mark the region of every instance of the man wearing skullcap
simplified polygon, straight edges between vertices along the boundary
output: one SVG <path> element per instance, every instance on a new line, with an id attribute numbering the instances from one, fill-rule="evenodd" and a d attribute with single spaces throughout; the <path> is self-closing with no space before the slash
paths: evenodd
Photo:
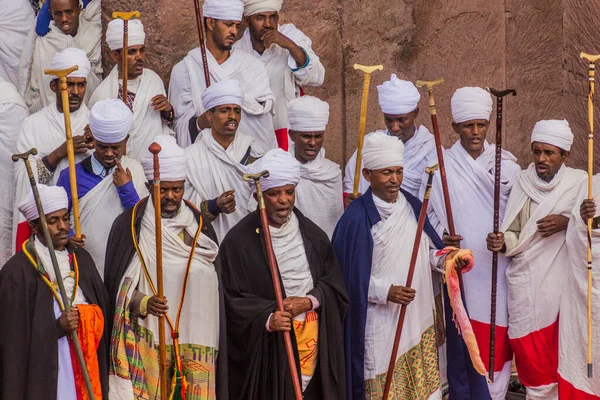
<path id="1" fill-rule="evenodd" d="M 131 208 L 143 197 L 147 197 L 146 181 L 143 169 L 139 162 L 123 154 L 128 150 L 129 134 L 132 124 L 132 113 L 122 101 L 116 99 L 99 101 L 91 108 L 89 124 L 93 137 L 94 153 L 75 165 L 75 169 L 81 226 L 82 231 L 86 236 L 85 248 L 92 255 L 101 276 L 104 275 L 104 260 L 108 236 L 113 222 L 123 211 Z M 57 185 L 64 188 L 68 195 L 70 211 L 72 196 L 70 182 L 70 171 L 67 166 L 60 174 Z"/>
<path id="2" fill-rule="evenodd" d="M 166 97 L 166 93 L 162 79 L 153 71 L 144 67 L 146 54 L 145 37 L 144 27 L 139 19 L 131 19 L 128 24 L 128 54 L 127 89 L 126 104 L 133 113 L 133 124 L 127 146 L 127 155 L 131 158 L 137 159 L 146 152 L 154 137 L 160 134 L 174 134 L 169 126 L 172 122 L 174 117 L 173 108 Z M 111 51 L 111 57 L 116 64 L 109 75 L 94 92 L 88 104 L 90 108 L 98 101 L 109 99 L 123 99 L 122 87 L 123 77 L 122 67 L 123 51 L 123 20 L 118 18 L 113 20 L 108 24 L 106 32 L 106 41 Z"/>
<path id="3" fill-rule="evenodd" d="M 241 177 L 247 171 L 247 166 L 264 154 L 260 143 L 257 139 L 238 130 L 242 117 L 243 92 L 237 80 L 225 80 L 213 84 L 202 94 L 203 104 L 211 126 L 200 133 L 195 143 L 186 148 L 187 164 L 186 199 L 200 207 L 204 215 L 210 218 L 219 240 L 223 239 L 228 231 L 249 213 L 256 209 L 256 203 L 248 186 Z"/>
<path id="4" fill-rule="evenodd" d="M 488 132 L 493 104 L 492 96 L 480 87 L 464 87 L 456 90 L 451 99 L 451 108 L 453 119 L 452 128 L 459 138 L 452 147 L 444 152 L 444 158 L 449 192 L 457 237 L 448 236 L 449 228 L 440 176 L 435 177 L 430 199 L 429 218 L 446 244 L 472 250 L 476 262 L 474 269 L 463 276 L 466 305 L 484 366 L 489 370 L 490 327 L 491 319 L 490 309 L 492 270 L 492 254 L 488 251 L 485 240 L 487 233 L 493 229 L 494 205 L 494 190 L 495 146 L 488 143 L 486 137 Z M 455 345 L 449 342 L 447 346 L 448 364 L 447 372 L 451 397 L 460 397 L 460 393 L 466 393 L 472 398 L 501 400 L 505 399 L 511 374 L 512 353 L 508 339 L 507 286 L 505 276 L 508 260 L 500 258 L 498 264 L 498 276 L 496 300 L 496 324 L 494 382 L 486 385 L 485 379 L 477 374 L 467 353 L 463 353 L 464 357 L 456 357 L 450 346 L 462 348 L 463 341 Z M 500 207 L 500 217 L 502 219 L 510 192 L 520 168 L 516 163 L 516 158 L 506 150 L 502 150 Z M 463 378 L 466 371 L 472 376 L 468 384 Z M 450 305 L 446 303 L 446 314 L 451 313 Z M 453 329 L 454 324 L 447 322 L 447 329 Z M 425 179 L 421 190 L 425 190 Z"/>
<path id="5" fill-rule="evenodd" d="M 416 127 L 415 122 L 419 112 L 418 104 L 420 99 L 420 93 L 412 82 L 399 79 L 392 73 L 391 79 L 378 86 L 379 105 L 383 113 L 384 121 L 387 129 L 383 132 L 404 142 L 404 176 L 401 187 L 413 195 L 418 196 L 421 184 L 421 180 L 426 167 L 436 163 L 427 164 L 428 159 L 435 156 L 435 144 L 434 137 L 425 126 Z M 353 187 L 357 153 L 355 152 L 346 165 L 344 179 L 344 190 L 347 205 L 353 200 Z M 368 181 L 361 175 L 359 182 L 359 193 L 365 193 L 369 187 Z"/>
<path id="6" fill-rule="evenodd" d="M 260 178 L 269 227 L 262 226 L 258 209 L 249 214 L 230 230 L 221 246 L 220 255 L 223 266 L 223 281 L 226 302 L 230 393 L 232 399 L 281 400 L 293 398 L 293 387 L 282 332 L 290 332 L 294 357 L 304 399 L 345 399 L 345 385 L 343 344 L 341 340 L 343 319 L 347 308 L 348 299 L 336 258 L 327 235 L 295 207 L 295 190 L 300 178 L 300 164 L 291 154 L 280 149 L 273 149 L 247 169 L 251 175 L 268 169 L 269 178 Z M 266 254 L 263 229 L 269 229 L 279 273 L 285 311 L 277 311 L 276 299 Z M 256 196 L 256 188 L 252 180 L 249 184 Z"/>
<path id="7" fill-rule="evenodd" d="M 296 207 L 307 217 L 325 231 L 330 239 L 337 223 L 343 212 L 342 176 L 339 165 L 325 158 L 324 139 L 329 117 L 329 104 L 313 96 L 304 96 L 290 101 L 288 107 L 288 116 L 290 129 L 289 134 L 292 144 L 289 152 L 300 162 L 301 179 L 296 188 Z"/>
<path id="8" fill-rule="evenodd" d="M 559 324 L 558 320 L 562 292 L 569 275 L 566 267 L 569 263 L 566 242 L 567 225 L 577 200 L 578 190 L 587 178 L 584 171 L 566 167 L 574 136 L 566 120 L 543 120 L 535 124 L 531 138 L 531 147 L 534 162 L 519 173 L 507 203 L 500 234 L 488 234 L 487 242 L 489 251 L 498 251 L 511 262 L 505 271 L 508 288 L 508 334 L 515 359 L 520 381 L 526 386 L 528 399 L 558 399 L 557 381 Z"/>
<path id="9" fill-rule="evenodd" d="M 16 152 L 23 153 L 35 147 L 39 153 L 31 159 L 34 176 L 39 183 L 53 185 L 57 182 L 60 172 L 68 166 L 65 123 L 58 76 L 54 78 L 49 84 L 54 94 L 54 100 L 50 105 L 24 119 L 21 125 L 19 136 L 17 140 Z M 79 69 L 70 74 L 67 78 L 70 118 L 75 154 L 75 161 L 79 162 L 88 156 L 88 151 L 94 148 L 92 135 L 87 128 L 89 115 L 89 111 L 83 99 L 87 92 L 87 77 L 90 71 L 90 64 L 83 50 L 75 48 L 68 48 L 54 55 L 50 68 L 59 69 L 77 65 Z M 15 205 L 23 200 L 31 190 L 25 166 L 22 162 L 15 165 Z M 13 234 L 17 239 L 17 250 L 20 243 L 29 236 L 27 226 L 19 215 L 15 215 L 13 227 Z"/>
<path id="10" fill-rule="evenodd" d="M 159 134 L 154 141 L 159 144 L 161 228 L 162 234 L 162 259 L 164 283 L 164 298 L 157 297 L 155 209 L 152 198 L 145 197 L 131 209 L 127 210 L 115 220 L 108 238 L 104 275 L 104 281 L 110 295 L 111 328 L 111 361 L 109 366 L 110 398 L 154 398 L 159 389 L 158 343 L 158 315 L 166 316 L 167 353 L 171 358 L 168 364 L 181 366 L 183 370 L 171 369 L 168 378 L 168 392 L 176 390 L 175 397 L 195 400 L 214 399 L 228 399 L 226 367 L 227 356 L 224 323 L 225 319 L 219 276 L 220 272 L 219 263 L 215 261 L 218 251 L 217 238 L 211 225 L 191 203 L 183 200 L 186 175 L 186 155 L 171 136 Z M 141 160 L 150 193 L 153 189 L 153 155 L 148 151 Z"/>
<path id="11" fill-rule="evenodd" d="M 403 393 L 396 398 L 406 400 L 441 399 L 440 376 L 437 359 L 432 277 L 431 270 L 444 261 L 444 257 L 434 255 L 435 250 L 444 246 L 427 219 L 419 247 L 412 288 L 405 287 L 412 253 L 406 249 L 413 249 L 421 201 L 402 188 L 404 142 L 382 132 L 375 132 L 365 139 L 363 151 L 363 175 L 370 185 L 365 194 L 352 202 L 339 221 L 333 236 L 333 245 L 342 270 L 346 286 L 349 290 L 350 305 L 346 316 L 344 338 L 345 346 L 347 399 L 378 399 L 382 398 L 401 305 L 408 305 L 404 330 L 401 337 L 391 389 L 391 393 Z"/>
<path id="12" fill-rule="evenodd" d="M 100 84 L 102 76 L 101 35 L 101 0 L 85 0 L 81 3 L 77 0 L 47 0 L 39 12 L 37 19 L 35 42 L 32 49 L 25 49 L 21 61 L 20 68 L 26 71 L 20 82 L 26 82 L 25 93 L 25 99 L 32 113 L 37 111 L 52 103 L 54 96 L 52 92 L 47 89 L 52 77 L 44 74 L 45 69 L 50 68 L 50 64 L 55 54 L 68 48 L 74 47 L 84 51 L 91 64 L 90 68 L 88 93 L 85 98 L 86 104 L 95 89 Z M 63 68 L 70 67 L 78 63 L 74 60 L 65 64 Z"/>
<path id="13" fill-rule="evenodd" d="M 105 334 L 105 325 L 109 318 L 107 313 L 108 296 L 93 260 L 87 251 L 70 243 L 68 237 L 69 228 L 68 201 L 66 192 L 60 187 L 38 184 L 39 196 L 59 269 L 69 303 L 73 307 L 66 313 L 57 283 L 57 279 L 32 191 L 17 207 L 29 223 L 32 234 L 15 255 L 0 270 L 0 378 L 0 397 L 4 399 L 37 399 L 42 400 L 75 399 L 87 390 L 71 338 L 71 332 L 77 332 L 95 398 L 107 398 L 108 392 L 108 338 Z"/>
<path id="14" fill-rule="evenodd" d="M 283 0 L 244 0 L 244 21 L 247 27 L 242 37 L 234 46 L 260 59 L 265 65 L 268 75 L 271 89 L 275 95 L 274 115 L 274 125 L 279 147 L 288 150 L 288 137 L 287 133 L 288 125 L 287 112 L 288 102 L 304 94 L 302 88 L 308 86 L 322 86 L 325 76 L 325 69 L 320 60 L 312 48 L 312 42 L 304 33 L 292 24 L 279 25 L 280 12 Z"/>
<path id="15" fill-rule="evenodd" d="M 211 83 L 229 79 L 238 80 L 244 94 L 242 110 L 241 130 L 258 139 L 266 150 L 277 147 L 273 123 L 273 109 L 275 97 L 269 86 L 269 80 L 265 66 L 252 55 L 239 49 L 233 48 L 239 29 L 243 13 L 243 3 L 239 0 L 206 0 L 203 5 L 203 15 L 205 19 L 207 64 Z M 195 141 L 201 130 L 211 127 L 202 100 L 202 94 L 206 89 L 203 63 L 200 48 L 195 48 L 188 53 L 184 59 L 174 66 L 171 74 L 169 90 L 169 98 L 175 110 L 175 127 L 178 145 L 186 147 Z"/>

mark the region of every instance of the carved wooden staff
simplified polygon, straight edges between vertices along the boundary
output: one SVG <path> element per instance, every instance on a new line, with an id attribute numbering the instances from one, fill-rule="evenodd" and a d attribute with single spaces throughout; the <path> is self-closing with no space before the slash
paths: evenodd
<path id="1" fill-rule="evenodd" d="M 405 287 L 411 288 L 412 283 L 422 235 L 424 228 L 427 212 L 427 206 L 429 201 L 434 173 L 438 168 L 439 163 L 431 167 L 427 167 L 425 171 L 428 175 L 428 179 L 419 217 L 416 234 L 409 266 L 409 270 Z M 399 317 L 390 360 L 385 383 L 383 400 L 387 400 L 389 396 L 394 371 L 396 364 L 396 360 L 400 341 L 407 309 L 407 306 L 401 304 L 401 309 Z"/>
<path id="2" fill-rule="evenodd" d="M 256 174 L 243 174 L 243 180 L 248 181 L 252 180 L 255 184 L 263 234 L 265 242 L 272 279 L 278 310 L 282 312 L 285 311 L 284 308 L 278 268 L 272 244 L 268 221 L 263 194 L 260 181 L 261 177 L 267 178 L 270 172 L 266 170 Z M 282 331 L 285 345 L 287 358 L 292 380 L 296 400 L 302 400 L 303 398 L 293 349 L 291 339 L 290 332 L 286 331 Z"/>
<path id="3" fill-rule="evenodd" d="M 164 299 L 163 269 L 162 264 L 162 228 L 160 190 L 160 173 L 159 154 L 162 149 L 158 143 L 154 142 L 149 146 L 149 150 L 153 155 L 153 162 L 154 176 L 152 189 L 153 191 L 153 201 L 155 212 L 156 257 L 157 296 L 161 299 Z M 159 365 L 160 387 L 161 399 L 167 399 L 167 384 L 166 361 L 166 345 L 165 322 L 165 317 L 161 314 L 158 318 L 159 336 Z"/>
<path id="4" fill-rule="evenodd" d="M 383 70 L 383 65 L 365 66 L 358 64 L 354 64 L 354 69 L 362 71 L 365 73 L 364 78 L 362 95 L 358 142 L 353 188 L 353 196 L 357 197 L 360 179 L 362 159 L 362 151 L 366 126 L 366 122 L 368 99 L 370 84 L 370 78 L 372 73 L 377 70 Z"/>
<path id="5" fill-rule="evenodd" d="M 61 273 L 56 256 L 53 243 L 51 238 L 36 182 L 28 157 L 31 155 L 36 155 L 38 152 L 36 148 L 33 148 L 24 153 L 11 155 L 13 162 L 17 162 L 22 159 L 25 163 L 26 168 L 40 220 L 46 244 L 52 263 L 55 275 L 65 312 L 70 312 L 72 308 L 65 289 Z M 95 399 L 94 393 L 89 375 L 76 329 L 70 334 L 89 397 L 91 400 Z"/>
<path id="6" fill-rule="evenodd" d="M 69 175 L 73 217 L 76 238 L 81 238 L 81 230 L 78 193 L 75 168 L 75 157 L 70 116 L 69 99 L 67 84 L 67 76 L 78 69 L 78 65 L 61 70 L 44 69 L 45 75 L 51 75 L 59 77 L 62 105 L 65 127 L 67 150 L 69 169 Z"/>
<path id="7" fill-rule="evenodd" d="M 123 20 L 124 27 L 123 34 L 123 45 L 121 53 L 122 57 L 121 71 L 122 75 L 123 84 L 122 85 L 122 93 L 123 101 L 127 106 L 128 93 L 127 89 L 128 79 L 128 21 L 133 18 L 140 18 L 140 11 L 132 11 L 130 12 L 112 12 L 112 18 L 115 19 L 119 18 Z"/>
<path id="8" fill-rule="evenodd" d="M 449 231 L 450 236 L 455 236 L 456 234 L 452 211 L 443 154 L 443 150 L 437 117 L 437 113 L 433 91 L 433 86 L 444 82 L 444 78 L 440 78 L 433 81 L 427 81 L 417 80 L 415 84 L 417 88 L 426 87 L 429 97 L 429 106 L 433 129 L 441 180 L 443 195 Z M 462 279 L 462 272 L 458 269 L 457 272 L 460 289 L 463 297 L 465 297 L 463 280 Z"/>
<path id="9" fill-rule="evenodd" d="M 588 199 L 593 200 L 593 140 L 594 124 L 593 101 L 595 89 L 595 62 L 600 59 L 600 55 L 592 55 L 581 52 L 580 57 L 586 59 L 589 63 L 589 81 L 588 104 L 588 120 L 589 124 L 588 147 Z M 587 351 L 588 379 L 593 377 L 592 357 L 592 264 L 592 226 L 593 218 L 587 219 L 587 233 L 588 237 L 587 250 L 588 291 L 587 292 L 587 332 L 588 336 Z"/>
<path id="10" fill-rule="evenodd" d="M 206 89 L 210 86 L 210 74 L 207 61 L 207 56 L 205 42 L 202 11 L 201 7 L 198 0 L 194 0 L 194 3 L 196 15 L 197 27 L 199 38 L 199 44 L 202 58 Z"/>
<path id="11" fill-rule="evenodd" d="M 509 89 L 501 91 L 491 88 L 486 89 L 497 98 L 496 132 L 495 163 L 494 198 L 493 231 L 497 235 L 499 231 L 500 197 L 501 177 L 502 145 L 502 128 L 503 106 L 503 97 L 511 94 L 515 96 L 517 92 L 513 89 Z M 489 379 L 494 383 L 495 340 L 496 318 L 497 290 L 498 262 L 498 252 L 493 252 L 492 257 L 492 268 L 490 330 L 489 371 Z"/>

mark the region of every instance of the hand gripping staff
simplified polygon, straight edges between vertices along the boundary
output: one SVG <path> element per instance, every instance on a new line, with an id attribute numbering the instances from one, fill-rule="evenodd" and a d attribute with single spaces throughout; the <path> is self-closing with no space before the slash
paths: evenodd
<path id="1" fill-rule="evenodd" d="M 358 64 L 354 64 L 354 69 L 362 71 L 365 73 L 363 86 L 360 118 L 358 144 L 353 187 L 353 195 L 356 197 L 358 193 L 359 184 L 361 172 L 362 156 L 362 151 L 364 140 L 366 125 L 366 121 L 369 89 L 370 85 L 370 78 L 372 73 L 377 70 L 383 70 L 383 65 L 369 66 L 365 66 Z"/>
<path id="2" fill-rule="evenodd" d="M 413 247 L 409 269 L 405 287 L 411 287 L 423 231 L 426 219 L 427 209 L 431 191 L 434 172 L 438 169 L 438 164 L 431 167 L 427 167 L 425 171 L 428 175 L 428 179 L 423 201 L 420 212 L 415 239 Z M 395 367 L 398 350 L 406 314 L 407 306 L 401 304 L 401 309 L 399 317 L 390 360 L 385 383 L 383 400 L 388 400 Z"/>
<path id="3" fill-rule="evenodd" d="M 268 258 L 277 305 L 278 311 L 284 311 L 283 301 L 278 268 L 272 244 L 265 204 L 260 181 L 261 177 L 267 178 L 270 172 L 266 170 L 256 174 L 244 174 L 242 177 L 244 181 L 253 181 L 256 187 L 256 191 L 259 208 L 261 222 Z M 294 390 L 296 400 L 302 400 L 303 398 L 293 349 L 291 339 L 290 332 L 283 331 L 285 345 L 288 364 L 292 379 Z"/>
<path id="4" fill-rule="evenodd" d="M 123 45 L 121 54 L 122 58 L 121 70 L 123 83 L 122 86 L 122 100 L 127 106 L 128 90 L 127 92 L 128 76 L 128 21 L 134 17 L 138 19 L 140 18 L 140 11 L 132 11 L 130 12 L 112 12 L 112 18 L 115 19 L 119 18 L 123 20 L 124 25 L 123 36 Z"/>
<path id="5" fill-rule="evenodd" d="M 38 152 L 35 147 L 24 153 L 11 155 L 13 162 L 17 162 L 22 159 L 24 161 L 38 212 L 46 244 L 49 252 L 60 293 L 64 307 L 64 311 L 71 312 L 71 305 L 64 286 L 62 277 L 56 256 L 51 236 L 47 224 L 45 216 L 34 175 L 30 163 L 28 159 L 29 155 L 36 155 Z M 94 393 L 80 343 L 76 329 L 70 334 L 75 350 L 86 387 L 88 395 L 91 400 L 95 399 Z"/>

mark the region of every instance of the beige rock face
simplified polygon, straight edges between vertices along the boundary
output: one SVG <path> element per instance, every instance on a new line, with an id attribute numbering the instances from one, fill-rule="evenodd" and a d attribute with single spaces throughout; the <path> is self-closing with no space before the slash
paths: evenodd
<path id="1" fill-rule="evenodd" d="M 445 83 L 434 88 L 442 141 L 448 147 L 458 139 L 451 126 L 450 98 L 455 89 L 462 86 L 474 86 L 517 89 L 518 96 L 505 98 L 503 138 L 506 148 L 518 157 L 522 167 L 530 163 L 529 136 L 536 121 L 542 119 L 568 119 L 576 136 L 569 165 L 585 169 L 587 157 L 587 63 L 579 58 L 579 52 L 600 53 L 600 35 L 596 28 L 600 19 L 600 10 L 595 2 L 583 0 L 504 0 L 447 0 L 443 1 L 411 0 L 287 0 L 282 11 L 282 23 L 292 22 L 309 36 L 327 71 L 324 85 L 319 88 L 308 88 L 306 92 L 330 102 L 331 115 L 326 143 L 329 158 L 344 165 L 356 147 L 363 82 L 363 74 L 353 69 L 353 63 L 369 65 L 382 64 L 384 69 L 373 74 L 369 97 L 367 131 L 384 128 L 383 119 L 377 103 L 376 85 L 388 79 L 391 73 L 408 80 L 445 78 Z M 108 22 L 113 11 L 140 10 L 147 34 L 147 64 L 168 82 L 172 66 L 198 43 L 193 0 L 103 0 L 104 22 Z M 418 123 L 431 127 L 426 93 L 422 93 Z M 495 127 L 493 120 L 487 140 L 495 142 Z M 111 61 L 105 51 L 105 71 L 110 71 Z M 600 129 L 600 119 L 596 118 L 596 126 Z"/>

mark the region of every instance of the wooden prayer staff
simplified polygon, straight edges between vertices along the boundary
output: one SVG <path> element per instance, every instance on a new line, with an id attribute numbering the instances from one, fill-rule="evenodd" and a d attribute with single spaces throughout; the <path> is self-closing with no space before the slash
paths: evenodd
<path id="1" fill-rule="evenodd" d="M 202 10 L 200 6 L 199 0 L 194 0 L 194 3 L 196 15 L 197 27 L 199 38 L 199 44 L 202 58 L 203 66 L 205 81 L 206 88 L 210 87 L 210 75 L 207 60 L 206 46 L 205 43 L 203 21 Z"/>
<path id="2" fill-rule="evenodd" d="M 153 142 L 149 147 L 149 151 L 153 154 L 153 166 L 154 170 L 153 183 L 153 201 L 155 212 L 156 257 L 157 296 L 162 300 L 164 297 L 163 273 L 162 262 L 162 243 L 161 214 L 160 185 L 160 168 L 158 155 L 161 150 L 161 146 L 157 143 Z M 165 322 L 165 316 L 158 316 L 159 324 L 159 370 L 161 399 L 167 399 L 167 384 L 166 361 L 166 345 Z"/>
<path id="3" fill-rule="evenodd" d="M 127 92 L 128 71 L 128 21 L 134 17 L 140 19 L 140 11 L 132 11 L 130 12 L 112 12 L 112 18 L 115 19 L 119 18 L 123 20 L 124 25 L 123 34 L 122 60 L 121 69 L 123 83 L 122 86 L 122 92 L 123 102 L 127 105 L 128 90 Z"/>
<path id="4" fill-rule="evenodd" d="M 427 81 L 417 80 L 415 84 L 417 88 L 426 87 L 429 95 L 429 104 L 430 112 L 434 134 L 435 143 L 442 186 L 443 195 L 448 222 L 449 234 L 454 237 L 456 234 L 450 199 L 443 155 L 443 150 L 441 142 L 441 138 L 437 118 L 437 113 L 433 91 L 433 86 L 444 82 L 444 78 L 440 78 L 433 81 Z M 460 288 L 462 295 L 465 296 L 464 290 L 464 286 L 462 278 L 462 271 L 457 270 Z"/>
<path id="5" fill-rule="evenodd" d="M 439 163 L 431 167 L 427 167 L 425 171 L 428 175 L 428 179 L 423 201 L 420 212 L 415 239 L 414 243 L 405 287 L 411 287 L 423 231 L 427 214 L 427 208 L 431 191 L 434 172 L 438 169 Z M 401 304 L 401 309 L 399 317 L 393 346 L 384 389 L 383 400 L 387 400 L 390 392 L 396 361 L 399 346 L 407 309 L 407 306 Z"/>
<path id="6" fill-rule="evenodd" d="M 494 199 L 493 232 L 498 235 L 499 229 L 500 196 L 501 176 L 502 146 L 502 127 L 503 105 L 503 97 L 509 94 L 516 95 L 516 91 L 512 89 L 502 91 L 491 88 L 486 89 L 497 98 L 496 135 L 495 162 Z M 496 318 L 498 264 L 498 252 L 493 252 L 492 257 L 492 275 L 491 298 L 490 342 L 489 359 L 489 380 L 494 383 L 495 340 Z"/>
<path id="7" fill-rule="evenodd" d="M 81 229 L 77 187 L 75 167 L 75 157 L 70 116 L 69 99 L 67 84 L 67 76 L 78 69 L 78 65 L 62 70 L 57 70 L 45 69 L 44 72 L 47 75 L 59 76 L 63 112 L 65 124 L 67 150 L 69 169 L 69 176 L 71 192 L 71 196 L 73 216 L 76 237 L 81 239 Z"/>
<path id="8" fill-rule="evenodd" d="M 581 52 L 580 57 L 586 59 L 589 63 L 589 81 L 588 104 L 588 118 L 589 124 L 588 147 L 588 199 L 593 200 L 593 139 L 594 123 L 593 102 L 595 87 L 595 62 L 600 59 L 600 55 L 592 55 Z M 592 218 L 587 220 L 587 233 L 588 237 L 587 246 L 587 259 L 588 281 L 587 304 L 587 311 L 588 345 L 587 350 L 588 378 L 593 378 L 592 355 L 592 250 L 591 246 L 592 240 Z"/>
<path id="9" fill-rule="evenodd" d="M 252 180 L 255 183 L 262 227 L 268 258 L 277 305 L 278 310 L 283 312 L 284 308 L 281 288 L 279 278 L 279 273 L 271 239 L 268 221 L 263 194 L 260 181 L 261 177 L 267 178 L 270 172 L 266 170 L 256 174 L 243 174 L 243 180 L 248 181 Z M 292 380 L 296 400 L 302 400 L 303 398 L 293 349 L 291 339 L 290 332 L 284 330 L 283 333 L 287 358 Z"/>
<path id="10" fill-rule="evenodd" d="M 58 286 L 65 312 L 71 312 L 71 307 L 70 300 L 66 293 L 61 273 L 56 256 L 51 236 L 49 231 L 37 186 L 29 160 L 29 155 L 36 155 L 38 152 L 35 147 L 24 153 L 11 155 L 13 162 L 17 162 L 22 159 L 25 163 L 26 168 L 40 220 L 46 244 L 52 263 Z M 95 399 L 94 393 L 87 368 L 81 347 L 78 337 L 77 329 L 70 334 L 86 387 L 88 395 L 91 400 Z"/>
<path id="11" fill-rule="evenodd" d="M 383 65 L 365 66 L 358 64 L 354 64 L 354 69 L 362 71 L 365 73 L 364 78 L 362 95 L 360 119 L 358 145 L 353 187 L 353 194 L 356 198 L 358 194 L 359 183 L 361 174 L 362 155 L 362 151 L 365 133 L 368 99 L 370 83 L 370 78 L 372 73 L 377 70 L 383 70 Z"/>

